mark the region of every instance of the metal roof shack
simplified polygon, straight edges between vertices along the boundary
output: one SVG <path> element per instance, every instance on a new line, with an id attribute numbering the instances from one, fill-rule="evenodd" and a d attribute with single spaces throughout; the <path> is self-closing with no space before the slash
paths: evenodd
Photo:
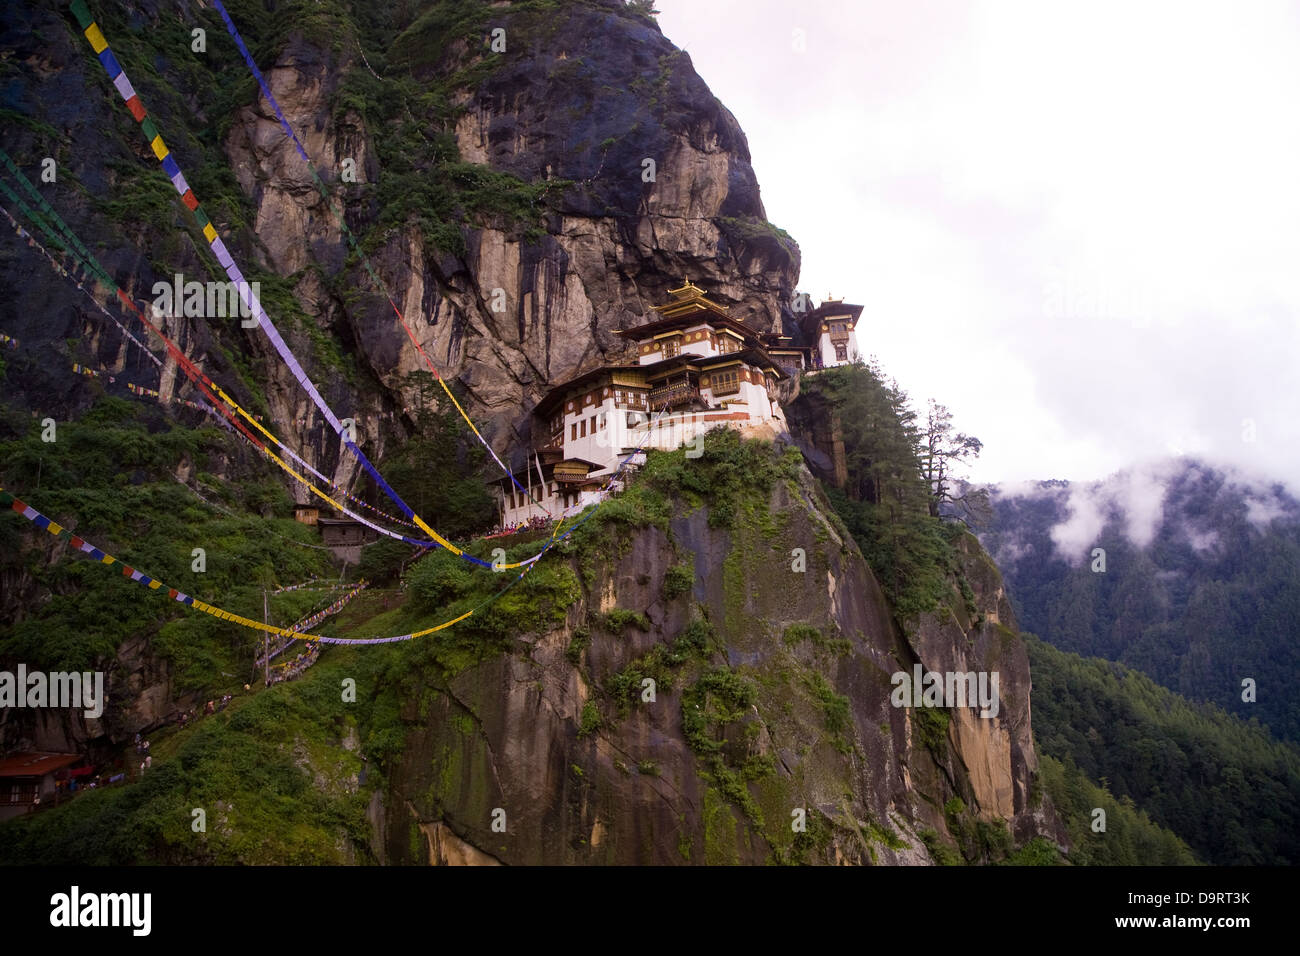
<path id="1" fill-rule="evenodd" d="M 55 790 L 54 773 L 83 761 L 83 757 L 78 754 L 39 752 L 19 752 L 0 758 L 0 821 L 28 812 L 35 803 L 38 794 L 43 798 L 53 795 Z"/>

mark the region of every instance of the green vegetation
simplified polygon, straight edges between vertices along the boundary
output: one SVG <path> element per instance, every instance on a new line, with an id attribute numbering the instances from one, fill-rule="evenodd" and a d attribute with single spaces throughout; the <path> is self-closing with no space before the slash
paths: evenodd
<path id="1" fill-rule="evenodd" d="M 368 720 L 368 704 L 344 705 L 337 688 L 343 675 L 365 682 L 376 659 L 345 649 L 326 656 L 301 679 L 246 697 L 238 695 L 231 707 L 184 730 L 152 735 L 154 764 L 136 783 L 82 793 L 64 806 L 3 824 L 4 862 L 71 865 L 174 864 L 278 864 L 309 865 L 372 862 L 364 850 L 370 835 L 365 810 L 379 776 L 374 774 L 358 789 L 354 782 L 363 769 L 360 757 L 341 746 L 341 738 L 356 733 L 355 719 Z M 206 833 L 193 833 L 191 810 L 205 809 Z"/>
<path id="2" fill-rule="evenodd" d="M 565 651 L 566 658 L 575 668 L 580 665 L 583 652 L 589 647 L 591 639 L 590 631 L 584 627 L 574 628 L 570 642 Z"/>
<path id="3" fill-rule="evenodd" d="M 1068 790 L 1067 805 L 1087 812 L 1096 806 L 1140 807 L 1154 822 L 1176 834 L 1204 861 L 1224 865 L 1288 865 L 1300 861 L 1300 838 L 1293 824 L 1300 812 L 1300 754 L 1293 745 L 1277 742 L 1258 724 L 1241 720 L 1209 705 L 1191 703 L 1123 665 L 1073 656 L 1025 633 L 1034 682 L 1032 704 L 1037 751 L 1058 761 L 1055 774 L 1043 773 L 1060 810 L 1061 803 L 1051 785 Z M 1108 802 L 1086 802 L 1084 795 L 1104 793 Z M 1084 845 L 1095 848 L 1101 837 L 1093 835 Z M 1086 783 L 1084 778 L 1103 781 L 1103 789 Z M 1093 849 L 1091 860 L 1108 851 Z M 1087 823 L 1078 819 L 1075 829 Z"/>
<path id="4" fill-rule="evenodd" d="M 1117 798 L 1105 787 L 1094 784 L 1072 763 L 1061 763 L 1045 753 L 1040 753 L 1040 768 L 1043 784 L 1067 830 L 1071 845 L 1068 861 L 1082 865 L 1191 865 L 1198 862 L 1192 852 L 1178 836 L 1154 822 L 1127 797 Z M 1093 832 L 1094 811 L 1099 808 L 1105 811 L 1105 832 Z"/>
<path id="5" fill-rule="evenodd" d="M 918 831 L 918 835 L 930 856 L 941 866 L 958 866 L 963 865 L 964 861 L 959 851 L 936 831 L 930 828 L 925 828 Z"/>
<path id="6" fill-rule="evenodd" d="M 377 462 L 378 469 L 419 516 L 451 540 L 462 541 L 472 535 L 485 532 L 495 520 L 496 506 L 482 479 L 485 452 L 428 371 L 408 372 L 402 383 L 404 393 L 415 393 L 415 407 L 408 413 L 414 425 L 414 435 Z M 366 549 L 367 569 L 373 581 L 391 581 L 418 549 L 395 542 L 393 546 L 373 546 Z M 466 399 L 460 386 L 453 390 L 460 402 Z M 385 498 L 381 503 L 391 512 L 397 507 Z"/>
<path id="7" fill-rule="evenodd" d="M 428 695 L 468 667 L 512 649 L 520 636 L 560 626 L 582 591 L 578 573 L 565 561 L 545 562 L 501 593 L 516 577 L 476 572 L 443 550 L 419 556 L 404 571 L 409 600 L 387 611 L 363 597 L 338 619 L 344 633 L 370 637 L 426 627 L 493 600 L 470 619 L 413 643 L 361 650 L 331 649 L 304 679 L 238 701 L 229 711 L 192 728 L 158 737 L 155 772 L 136 784 L 86 796 L 7 829 L 8 859 L 70 859 L 99 862 L 343 862 L 369 839 L 363 811 L 369 795 L 407 750 L 412 718 L 402 716 L 403 701 L 418 699 L 423 720 Z M 74 513 L 86 534 L 109 548 L 122 539 L 121 556 L 166 579 L 187 580 L 192 535 L 208 550 L 208 577 L 191 588 L 243 614 L 259 615 L 262 582 L 286 583 L 326 572 L 322 553 L 263 535 L 267 521 L 284 536 L 308 543 L 313 533 L 288 519 L 290 503 L 275 477 L 263 471 L 234 486 L 206 474 L 230 440 L 220 432 L 171 430 L 153 407 L 105 398 L 82 421 L 61 425 L 57 444 L 43 444 L 29 422 L 9 417 L 10 439 L 0 445 L 6 487 L 31 489 L 28 500 L 55 517 Z M 604 682 L 608 714 L 627 715 L 648 676 L 663 690 L 682 684 L 683 731 L 707 783 L 705 859 L 734 860 L 745 832 L 765 835 L 776 862 L 794 862 L 826 845 L 834 825 L 813 811 L 806 833 L 792 835 L 771 807 L 785 806 L 772 758 L 756 746 L 764 729 L 758 684 L 742 673 L 709 661 L 720 640 L 708 621 L 698 615 L 671 642 L 656 645 Z M 131 634 L 152 634 L 153 647 L 176 666 L 183 686 L 207 689 L 242 683 L 257 639 L 219 621 L 186 613 L 87 561 L 45 562 L 21 545 L 19 519 L 0 522 L 8 561 L 33 573 L 54 595 L 30 620 L 0 633 L 0 650 L 49 667 L 81 667 L 110 656 Z M 732 516 L 745 534 L 759 534 L 763 518 L 751 507 L 757 491 L 786 476 L 789 464 L 762 446 L 720 434 L 701 460 L 680 454 L 652 453 L 644 478 L 613 502 L 631 505 L 591 519 L 569 543 L 572 556 L 588 561 L 637 527 L 667 522 L 675 496 L 694 496 L 699 504 L 738 501 Z M 1077 768 L 1045 759 L 1042 786 L 1061 810 L 1075 844 L 1072 862 L 1180 861 L 1190 859 L 1185 848 L 1122 798 L 1090 785 Z M 1040 864 L 1056 861 L 1055 850 L 1041 840 L 1013 853 L 1006 829 L 974 819 L 957 800 L 945 808 L 956 848 L 921 833 L 935 859 Z M 806 671 L 801 678 L 829 741 L 851 754 L 852 718 L 849 702 L 820 673 Z M 222 517 L 166 476 L 184 458 L 215 501 L 248 517 Z M 914 709 L 920 741 L 942 754 L 949 715 L 942 710 Z M 1050 668 L 1038 679 L 1057 704 L 1034 708 L 1052 741 L 1052 707 L 1090 694 L 1056 688 Z M 833 645 L 820 628 L 797 621 L 781 635 L 785 646 Z M 372 775 L 357 793 L 342 784 L 359 773 L 359 759 L 339 746 L 341 737 L 356 733 Z M 580 710 L 577 733 L 586 739 L 607 726 L 601 702 L 591 698 Z M 426 421 L 433 441 L 458 456 L 456 424 L 437 418 Z M 599 621 L 612 631 L 650 625 L 640 612 L 618 608 Z M 209 839 L 192 842 L 186 813 L 192 805 L 209 808 Z M 437 800 L 454 791 L 459 772 L 450 757 L 439 757 Z M 363 689 L 354 710 L 339 706 L 338 684 L 346 675 Z M 1108 808 L 1107 842 L 1086 829 L 1093 806 Z M 287 617 L 310 609 L 291 593 L 277 598 L 275 613 Z M 592 635 L 580 626 L 565 653 L 577 665 Z M 872 844 L 894 846 L 892 830 L 868 824 L 864 833 Z M 458 712 L 450 723 L 467 740 L 477 733 L 472 718 Z M 536 542 L 508 549 L 508 562 L 536 552 Z M 635 768 L 648 776 L 661 770 L 647 758 Z M 477 542 L 471 550 L 486 559 L 490 542 Z"/>
<path id="8" fill-rule="evenodd" d="M 851 726 L 849 701 L 847 697 L 835 693 L 823 675 L 817 672 L 812 672 L 805 677 L 807 684 L 815 699 L 822 708 L 824 725 L 830 741 L 835 748 L 845 754 L 851 753 L 853 748 L 847 736 Z"/>
<path id="9" fill-rule="evenodd" d="M 719 217 L 716 222 L 723 234 L 738 244 L 749 243 L 761 240 L 774 241 L 790 252 L 797 252 L 797 245 L 789 233 L 765 220 L 750 216 L 740 218 L 728 217 Z"/>
<path id="10" fill-rule="evenodd" d="M 830 650 L 837 654 L 845 655 L 852 652 L 851 643 L 845 638 L 839 637 L 829 638 L 818 628 L 802 623 L 797 623 L 786 626 L 782 638 L 784 643 L 788 646 L 795 647 L 805 642 L 811 643 L 816 648 Z"/>
<path id="11" fill-rule="evenodd" d="M 668 600 L 672 600 L 691 591 L 695 578 L 693 566 L 689 563 L 682 563 L 669 568 L 665 575 L 663 587 L 664 597 Z"/>
<path id="12" fill-rule="evenodd" d="M 655 0 L 626 0 L 625 5 L 625 9 L 630 13 L 642 18 L 649 19 L 658 15 L 659 11 L 655 7 Z"/>
<path id="13" fill-rule="evenodd" d="M 954 544 L 965 533 L 960 525 L 946 523 L 931 515 L 931 494 L 922 476 L 921 451 L 924 439 L 906 395 L 894 383 L 887 383 L 879 367 L 860 364 L 826 369 L 804 382 L 803 391 L 825 400 L 841 421 L 849 483 L 844 489 L 826 487 L 826 495 L 858 545 L 889 598 L 895 617 L 903 624 L 948 602 L 963 601 L 962 574 Z"/>
<path id="14" fill-rule="evenodd" d="M 3 485 L 43 513 L 129 564 L 171 586 L 244 616 L 262 617 L 262 590 L 328 573 L 323 550 L 293 544 L 318 545 L 316 533 L 291 519 L 291 502 L 281 486 L 260 466 L 221 503 L 238 517 L 222 514 L 170 477 L 183 460 L 200 470 L 231 454 L 230 438 L 215 430 L 172 427 L 157 406 L 104 397 L 78 421 L 59 423 L 56 442 L 42 442 L 38 423 L 5 412 L 4 430 L 13 437 L 0 443 Z M 29 575 L 42 599 L 31 604 L 25 617 L 0 630 L 0 652 L 49 669 L 93 669 L 112 659 L 121 645 L 139 635 L 150 635 L 154 651 L 174 666 L 179 687 L 186 690 L 242 684 L 260 640 L 242 628 L 183 608 L 161 591 L 149 591 L 105 565 L 74 555 L 67 541 L 57 542 L 12 514 L 0 522 L 0 570 Z M 273 620 L 288 624 L 311 609 L 312 595 L 289 593 L 272 600 Z M 204 549 L 205 570 L 194 571 L 194 548 Z M 51 547 L 61 559 L 50 562 Z"/>
<path id="15" fill-rule="evenodd" d="M 728 731 L 750 716 L 750 711 L 757 699 L 757 689 L 753 683 L 724 666 L 704 672 L 695 683 L 684 692 L 682 699 L 683 726 L 687 743 L 700 759 L 699 774 L 717 786 L 718 792 L 739 808 L 751 825 L 761 831 L 764 825 L 762 811 L 748 789 L 747 782 L 764 777 L 773 771 L 772 758 L 753 755 L 738 758 L 734 753 L 735 747 L 726 747 Z"/>
<path id="16" fill-rule="evenodd" d="M 683 720 L 687 743 L 699 754 L 717 754 L 723 749 L 718 733 L 722 726 L 741 719 L 756 700 L 756 689 L 753 684 L 727 668 L 717 668 L 705 673 L 683 696 Z"/>
<path id="17" fill-rule="evenodd" d="M 944 814 L 949 831 L 953 836 L 964 859 L 971 863 L 984 863 L 1005 861 L 1011 856 L 1013 848 L 1012 838 L 1004 821 L 994 823 L 976 818 L 959 797 L 953 797 L 944 806 Z"/>
<path id="18" fill-rule="evenodd" d="M 572 184 L 566 180 L 551 179 L 530 183 L 486 165 L 462 161 L 456 143 L 453 126 L 464 107 L 452 105 L 458 91 L 477 86 L 489 73 L 498 56 L 484 48 L 494 26 L 505 26 L 509 43 L 518 48 L 531 30 L 555 28 L 560 20 L 554 0 L 524 0 L 503 11 L 479 0 L 453 0 L 433 5 L 402 30 L 393 22 L 376 21 L 365 42 L 365 58 L 384 78 L 379 80 L 363 62 L 347 72 L 335 97 L 334 116 L 340 122 L 354 114 L 363 120 L 375 149 L 374 181 L 345 186 L 353 200 L 373 202 L 382 212 L 361 243 L 369 249 L 384 241 L 394 226 L 418 226 L 431 259 L 443 251 L 463 256 L 466 250 L 461 226 L 490 225 L 510 230 L 532 242 L 545 235 L 540 221 L 550 208 L 551 199 Z M 463 56 L 453 52 L 460 43 L 479 55 Z"/>
<path id="19" fill-rule="evenodd" d="M 423 557 L 408 569 L 405 580 L 412 597 L 412 621 L 427 621 L 430 614 L 443 621 L 480 607 L 474 615 L 456 626 L 451 636 L 479 659 L 485 655 L 498 653 L 522 635 L 547 631 L 564 623 L 568 608 L 582 596 L 576 574 L 566 563 L 541 562 L 522 578 L 504 573 L 495 575 L 471 568 L 467 563 L 442 548 Z M 513 563 L 538 551 L 539 544 L 521 545 L 508 551 L 506 560 Z M 485 552 L 484 543 L 480 542 L 471 551 Z"/>
<path id="20" fill-rule="evenodd" d="M 616 607 L 610 609 L 603 617 L 602 622 L 605 628 L 615 634 L 620 633 L 629 626 L 634 626 L 643 631 L 648 631 L 652 628 L 649 620 L 643 613 L 622 608 Z"/>
<path id="21" fill-rule="evenodd" d="M 1300 508 L 1280 489 L 1248 488 L 1242 479 L 1189 458 L 1159 481 L 1163 502 L 1148 545 L 1138 548 L 1118 515 L 1107 521 L 1087 550 L 1077 553 L 1073 566 L 1061 557 L 1051 537 L 1052 527 L 1068 520 L 1071 496 L 1082 490 L 1048 482 L 1032 496 L 998 495 L 994 526 L 982 536 L 1002 564 L 1020 623 L 1061 650 L 1114 661 L 1141 672 L 1188 700 L 1209 702 L 1247 721 L 1256 719 L 1280 739 L 1300 744 L 1300 693 L 1265 693 L 1265 674 L 1300 674 L 1300 642 L 1293 639 L 1300 613 Z M 1255 700 L 1243 700 L 1243 678 L 1258 678 L 1259 692 Z M 1093 571 L 1091 547 L 1105 549 L 1105 573 Z M 1105 483 L 1096 493 L 1103 497 L 1121 493 L 1118 487 Z M 1277 509 L 1279 518 L 1261 522 L 1257 514 Z"/>
<path id="22" fill-rule="evenodd" d="M 787 627 L 783 634 L 783 641 L 788 645 L 794 646 L 804 641 L 808 641 L 819 644 L 823 639 L 821 632 L 818 628 L 806 624 L 796 623 Z"/>
<path id="23" fill-rule="evenodd" d="M 603 725 L 602 719 L 598 705 L 593 701 L 589 700 L 583 706 L 580 717 L 580 723 L 577 736 L 582 737 L 589 736 L 599 731 Z"/>
<path id="24" fill-rule="evenodd" d="M 931 707 L 915 707 L 909 709 L 918 737 L 923 745 L 928 748 L 935 757 L 942 762 L 947 753 L 948 728 L 952 715 L 947 709 Z"/>
<path id="25" fill-rule="evenodd" d="M 777 457 L 768 442 L 745 441 L 733 429 L 717 428 L 704 435 L 702 455 L 689 460 L 684 450 L 669 452 L 651 449 L 647 453 L 647 462 L 629 488 L 606 502 L 556 549 L 560 554 L 582 558 L 583 563 L 618 557 L 627 542 L 626 531 L 651 526 L 667 533 L 674 512 L 672 502 L 676 498 L 690 508 L 708 505 L 710 526 L 718 526 L 715 515 L 725 513 L 727 523 L 756 499 L 766 500 L 775 481 L 795 478 L 801 466 L 801 455 L 792 447 Z"/>
<path id="26" fill-rule="evenodd" d="M 632 704 L 640 701 L 643 690 L 643 681 L 648 678 L 654 680 L 656 692 L 673 689 L 675 682 L 675 672 L 689 661 L 706 659 L 709 648 L 713 646 L 715 635 L 707 621 L 697 617 L 674 640 L 671 645 L 657 644 L 648 652 L 630 663 L 607 680 L 605 688 L 613 701 L 620 717 L 626 717 Z"/>

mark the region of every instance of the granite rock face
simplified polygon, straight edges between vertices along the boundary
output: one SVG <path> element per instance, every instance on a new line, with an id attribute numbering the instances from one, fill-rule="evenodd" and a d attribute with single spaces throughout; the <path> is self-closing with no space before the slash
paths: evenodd
<path id="1" fill-rule="evenodd" d="M 450 136 L 463 162 L 482 164 L 529 184 L 558 181 L 534 229 L 465 209 L 456 254 L 430 245 L 415 222 L 375 229 L 381 214 L 372 187 L 386 176 L 375 141 L 390 129 L 372 129 L 344 95 L 350 74 L 371 69 L 358 44 L 291 28 L 254 43 L 261 16 L 242 25 L 272 91 L 419 342 L 443 376 L 467 388 L 470 413 L 499 453 L 527 442 L 528 412 L 548 388 L 620 352 L 615 330 L 641 322 L 687 276 L 757 329 L 779 329 L 799 272 L 798 246 L 767 225 L 744 134 L 730 114 L 651 19 L 631 14 L 619 0 L 597 0 L 538 12 L 531 3 L 478 5 L 480 37 L 505 29 L 505 52 L 463 39 L 448 40 L 418 71 L 419 83 L 451 100 L 447 129 L 418 129 L 430 149 Z M 337 221 L 266 101 L 248 81 L 229 80 L 242 66 L 228 38 L 209 29 L 210 58 L 197 74 L 174 50 L 176 25 L 207 24 L 212 14 L 187 3 L 176 13 L 143 2 L 105 13 L 105 29 L 196 191 L 245 274 L 280 277 L 302 313 L 295 319 L 282 297 L 262 295 L 269 313 L 339 416 L 356 418 L 361 446 L 373 460 L 411 432 L 403 375 L 426 367 L 386 299 L 349 251 Z M 9 99 L 33 122 L 15 125 L 8 149 L 30 177 L 51 154 L 70 188 L 50 187 L 45 195 L 127 290 L 148 301 L 154 284 L 180 272 L 188 279 L 225 281 L 176 196 L 169 197 L 146 144 L 61 7 L 51 2 L 9 12 L 0 47 L 26 68 L 15 73 Z M 167 329 L 210 376 L 279 426 L 313 465 L 346 482 L 357 470 L 260 332 L 226 317 L 169 319 Z M 121 371 L 145 369 L 140 356 L 83 296 L 18 247 L 0 254 L 0 277 L 17 292 L 8 331 L 34 347 L 61 351 L 64 340 L 79 339 L 83 357 Z M 46 411 L 69 412 L 89 404 L 91 387 L 31 367 L 11 382 Z M 399 38 L 437 4 L 414 4 L 392 30 Z M 162 391 L 184 384 L 169 367 Z M 341 171 L 347 160 L 359 185 L 351 187 Z M 40 124 L 69 132 L 53 142 Z"/>
<path id="2" fill-rule="evenodd" d="M 464 253 L 429 256 L 417 228 L 393 230 L 372 257 L 418 341 L 445 377 L 463 382 L 472 398 L 472 412 L 499 452 L 527 440 L 528 411 L 548 388 L 621 353 L 615 330 L 640 323 L 687 276 L 762 331 L 780 328 L 800 268 L 797 245 L 759 227 L 766 218 L 743 132 L 677 49 L 652 24 L 630 16 L 616 3 L 563 5 L 548 30 L 527 30 L 516 46 L 509 5 L 491 11 L 509 39 L 504 54 L 454 42 L 426 73 L 429 82 L 487 65 L 483 81 L 454 91 L 454 141 L 462 159 L 511 174 L 526 183 L 566 180 L 544 218 L 544 235 L 525 236 L 504 224 L 463 225 Z M 225 143 L 244 189 L 258 206 L 258 233 L 277 272 L 287 275 L 332 264 L 313 250 L 335 250 L 343 241 L 336 224 L 305 176 L 303 164 L 264 102 L 243 108 Z M 369 130 L 355 112 L 331 119 L 330 88 L 351 62 L 331 63 L 316 51 L 291 45 L 268 73 L 273 94 L 326 177 L 346 156 L 365 174 L 383 177 L 369 142 L 383 130 Z M 360 361 L 398 402 L 402 376 L 425 365 L 385 299 L 370 295 L 350 309 L 320 294 L 319 284 L 305 280 L 296 288 L 327 327 L 343 328 Z M 365 272 L 353 267 L 347 278 L 366 286 Z"/>
<path id="3" fill-rule="evenodd" d="M 776 485 L 766 508 L 770 524 L 712 527 L 708 509 L 679 505 L 667 532 L 651 527 L 629 532 L 618 563 L 578 571 L 586 584 L 563 625 L 521 637 L 519 649 L 469 668 L 402 713 L 407 730 L 402 753 L 373 819 L 375 856 L 389 863 L 634 864 L 763 863 L 778 859 L 827 864 L 932 864 L 935 843 L 968 850 L 967 835 L 980 825 L 1004 831 L 1018 845 L 1039 836 L 1061 845 L 1065 838 L 1050 801 L 1036 789 L 1037 760 L 1029 730 L 1029 665 L 996 570 L 973 538 L 963 539 L 961 562 L 974 594 L 975 612 L 923 616 L 908 633 L 897 627 L 883 592 L 854 542 L 841 536 L 811 475 L 804 470 L 796 486 Z M 930 732 L 916 710 L 893 705 L 891 675 L 918 665 L 928 671 L 999 672 L 999 713 L 986 719 L 974 708 L 945 709 L 939 730 Z M 721 646 L 707 665 L 687 668 L 621 714 L 604 690 L 614 676 L 675 637 L 701 613 L 714 625 Z M 748 803 L 692 744 L 685 722 L 691 690 L 725 656 L 726 667 L 755 686 L 754 702 L 743 715 L 707 725 L 729 768 L 740 768 Z M 690 593 L 668 598 L 663 584 L 671 567 L 693 561 L 696 580 Z M 643 614 L 647 627 L 612 630 L 600 623 L 614 607 Z M 793 574 L 789 558 L 795 547 L 806 554 L 806 571 Z M 798 811 L 807 823 L 807 842 L 791 832 Z M 832 719 L 830 703 L 842 699 L 843 717 Z M 594 712 L 602 716 L 596 732 L 584 729 Z"/>
<path id="4" fill-rule="evenodd" d="M 262 277 L 270 315 L 339 416 L 356 419 L 359 445 L 376 461 L 414 429 L 407 375 L 424 364 L 393 310 L 395 303 L 443 377 L 465 386 L 468 412 L 500 454 L 529 441 L 528 412 L 549 388 L 622 352 L 617 330 L 639 324 L 686 277 L 758 331 L 785 326 L 799 270 L 799 247 L 767 222 L 743 132 L 679 50 L 620 0 L 455 4 L 473 14 L 407 73 L 450 107 L 447 125 L 413 130 L 415 140 L 528 186 L 555 182 L 530 225 L 469 209 L 435 242 L 415 216 L 389 223 L 380 204 L 391 125 L 375 123 L 348 98 L 350 77 L 375 74 L 347 24 L 334 35 L 230 2 L 277 100 L 393 298 L 391 305 L 349 250 L 340 226 L 209 10 L 194 2 L 166 6 L 143 0 L 104 10 L 105 31 L 244 273 Z M 981 576 L 983 553 L 967 554 L 979 614 L 926 619 L 904 634 L 855 543 L 842 536 L 806 470 L 797 486 L 777 485 L 767 506 L 776 530 L 710 527 L 706 509 L 680 506 L 669 530 L 637 529 L 622 560 L 595 568 L 563 626 L 519 637 L 523 648 L 474 665 L 402 714 L 406 737 L 396 768 L 368 805 L 370 857 L 391 863 L 759 863 L 781 856 L 828 863 L 930 863 L 930 842 L 960 843 L 958 817 L 944 809 L 960 798 L 971 821 L 1009 826 L 1017 841 L 1060 834 L 1053 811 L 1035 792 L 1027 662 L 994 570 Z M 123 287 L 142 301 L 171 276 L 225 281 L 62 5 L 51 1 L 6 8 L 0 40 L 8 106 L 26 119 L 6 126 L 6 149 L 32 177 L 51 154 L 62 177 L 43 192 Z M 4 327 L 38 358 L 6 363 L 6 396 L 40 414 L 71 418 L 87 408 L 103 383 L 69 378 L 60 363 L 81 359 L 138 380 L 151 368 L 84 296 L 17 242 L 0 245 L 0 280 L 9 291 Z M 601 733 L 578 733 L 604 682 L 704 613 L 717 630 L 728 668 L 742 669 L 758 687 L 751 711 L 712 727 L 727 767 L 764 768 L 738 790 L 702 767 L 684 732 L 683 687 L 661 687 L 656 704 L 606 716 Z M 344 484 L 357 470 L 265 339 L 233 318 L 167 318 L 166 330 L 210 376 L 269 423 L 314 466 Z M 119 647 L 109 731 L 72 724 L 31 728 L 37 746 L 77 747 L 96 736 L 121 740 L 163 718 L 178 701 L 170 672 L 153 657 L 146 636 Z M 914 717 L 890 703 L 890 675 L 920 662 L 928 670 L 1002 668 L 1003 711 L 992 721 L 960 714 L 923 741 Z M 594 630 L 574 662 L 575 631 L 616 607 L 644 614 L 649 629 Z M 395 50 L 442 8 L 429 2 L 409 4 L 388 32 Z M 696 571 L 691 593 L 665 598 L 668 569 L 689 560 Z M 209 60 L 195 61 L 185 47 L 192 24 L 208 25 Z M 791 549 L 807 552 L 807 576 L 790 585 Z M 786 640 L 792 624 L 814 628 L 826 640 Z M 160 389 L 167 398 L 182 382 L 168 359 Z M 813 835 L 796 842 L 790 820 L 803 810 Z M 30 597 L 32 580 L 15 577 L 7 593 Z M 829 424 L 823 442 L 832 473 L 836 440 Z M 241 471 L 238 458 L 216 465 L 218 477 Z M 485 41 L 504 29 L 503 52 Z"/>

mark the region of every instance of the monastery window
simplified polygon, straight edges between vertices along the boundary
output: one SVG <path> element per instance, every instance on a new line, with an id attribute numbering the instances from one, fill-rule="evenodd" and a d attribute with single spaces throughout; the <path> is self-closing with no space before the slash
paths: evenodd
<path id="1" fill-rule="evenodd" d="M 571 424 L 571 440 L 576 440 L 578 437 L 578 425 L 576 422 Z"/>
<path id="2" fill-rule="evenodd" d="M 580 422 L 581 428 L 579 437 L 586 437 L 587 433 L 587 423 L 585 418 Z"/>
<path id="3" fill-rule="evenodd" d="M 735 392 L 739 390 L 739 376 L 736 370 L 712 372 L 710 377 L 711 389 L 715 395 Z"/>
<path id="4" fill-rule="evenodd" d="M 835 344 L 836 356 L 838 361 L 847 361 L 847 348 L 845 344 L 839 343 Z"/>

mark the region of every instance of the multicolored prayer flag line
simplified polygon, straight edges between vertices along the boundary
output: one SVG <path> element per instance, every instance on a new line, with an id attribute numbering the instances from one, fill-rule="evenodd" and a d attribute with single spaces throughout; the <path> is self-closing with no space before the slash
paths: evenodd
<path id="1" fill-rule="evenodd" d="M 149 116 L 84 0 L 74 0 L 71 9 L 99 61 L 138 124 L 152 151 L 201 230 L 218 261 L 237 290 L 241 299 L 294 377 L 351 453 L 389 499 L 433 541 L 428 543 L 400 536 L 403 541 L 422 547 L 440 546 L 465 561 L 487 569 L 494 569 L 494 564 L 469 554 L 442 536 L 413 511 L 389 484 L 351 438 L 338 417 L 320 393 L 273 323 L 232 257 L 187 181 L 153 121 Z M 536 555 L 522 562 L 510 564 L 508 568 L 522 567 L 537 559 Z M 367 520 L 350 512 L 351 517 L 369 525 Z"/>

